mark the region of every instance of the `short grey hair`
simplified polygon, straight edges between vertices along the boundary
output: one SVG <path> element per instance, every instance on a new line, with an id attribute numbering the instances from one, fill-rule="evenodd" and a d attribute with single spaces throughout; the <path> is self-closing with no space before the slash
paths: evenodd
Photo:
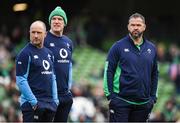
<path id="1" fill-rule="evenodd" d="M 138 13 L 135 13 L 133 14 L 129 17 L 129 20 L 133 18 L 141 18 L 145 24 L 145 20 L 144 16 Z"/>

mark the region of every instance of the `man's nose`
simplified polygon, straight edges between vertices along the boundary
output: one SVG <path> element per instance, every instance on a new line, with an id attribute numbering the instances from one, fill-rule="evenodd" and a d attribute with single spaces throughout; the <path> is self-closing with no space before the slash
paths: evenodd
<path id="1" fill-rule="evenodd" d="M 35 33 L 35 37 L 38 37 L 38 33 L 36 31 Z"/>
<path id="2" fill-rule="evenodd" d="M 138 29 L 138 26 L 134 26 L 134 29 Z"/>
<path id="3" fill-rule="evenodd" d="M 57 19 L 55 19 L 55 23 L 58 23 L 59 20 Z"/>

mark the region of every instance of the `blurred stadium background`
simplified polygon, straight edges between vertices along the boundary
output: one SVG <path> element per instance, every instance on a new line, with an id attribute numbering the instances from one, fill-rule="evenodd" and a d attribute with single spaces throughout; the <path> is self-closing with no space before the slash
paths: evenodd
<path id="1" fill-rule="evenodd" d="M 21 113 L 18 101 L 19 93 L 15 83 L 15 57 L 22 47 L 28 42 L 29 34 L 29 25 L 35 20 L 39 19 L 45 21 L 49 30 L 48 19 L 49 14 L 58 4 L 66 11 L 68 19 L 68 24 L 64 31 L 73 41 L 74 45 L 73 64 L 73 85 L 72 90 L 74 97 L 74 102 L 69 119 L 70 122 L 106 122 L 108 114 L 108 105 L 103 93 L 103 69 L 108 49 L 112 46 L 113 43 L 127 34 L 127 25 L 128 17 L 133 13 L 138 12 L 144 15 L 146 19 L 147 29 L 145 33 L 146 37 L 153 41 L 156 45 L 158 50 L 159 70 L 160 74 L 159 78 L 158 95 L 158 100 L 150 117 L 150 121 L 161 121 L 176 122 L 180 121 L 180 69 L 179 60 L 180 20 L 179 8 L 180 2 L 176 0 L 171 1 L 155 0 L 148 1 L 142 0 L 64 0 L 0 0 L 0 81 L 0 122 L 22 122 Z"/>

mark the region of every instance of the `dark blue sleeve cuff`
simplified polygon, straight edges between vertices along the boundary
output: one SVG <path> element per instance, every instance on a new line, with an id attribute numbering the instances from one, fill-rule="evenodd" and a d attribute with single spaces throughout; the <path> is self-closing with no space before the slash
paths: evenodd
<path id="1" fill-rule="evenodd" d="M 110 100 L 116 97 L 116 95 L 114 94 L 109 94 L 111 95 L 107 96 L 107 99 Z"/>
<path id="2" fill-rule="evenodd" d="M 157 97 L 156 96 L 152 96 L 151 99 L 152 99 L 155 104 L 157 100 Z"/>

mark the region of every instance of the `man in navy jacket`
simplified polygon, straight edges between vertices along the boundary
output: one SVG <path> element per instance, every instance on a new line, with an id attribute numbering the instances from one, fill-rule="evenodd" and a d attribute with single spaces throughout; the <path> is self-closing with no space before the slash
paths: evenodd
<path id="1" fill-rule="evenodd" d="M 21 98 L 20 98 L 22 114 L 23 114 L 23 122 L 32 122 L 36 121 L 38 122 L 42 121 L 45 122 L 49 122 L 53 120 L 57 107 L 59 100 L 58 101 L 57 91 L 57 87 L 54 73 L 53 64 L 53 56 L 52 52 L 43 46 L 45 35 L 46 37 L 46 28 L 45 24 L 41 21 L 36 21 L 31 24 L 30 29 L 30 43 L 27 44 L 21 51 L 18 55 L 16 61 L 16 80 L 17 86 L 18 86 L 21 93 Z"/>
<path id="2" fill-rule="evenodd" d="M 65 11 L 60 7 L 58 6 L 50 13 L 49 17 L 50 31 L 49 30 L 45 39 L 45 47 L 46 47 L 53 52 L 54 56 L 54 65 L 56 77 L 57 84 L 58 90 L 58 97 L 60 101 L 57 110 L 54 120 L 56 122 L 67 122 L 69 113 L 73 102 L 72 95 L 70 91 L 72 82 L 72 54 L 73 46 L 72 42 L 67 36 L 63 35 L 64 28 L 67 24 L 67 19 Z"/>
<path id="3" fill-rule="evenodd" d="M 157 93 L 158 76 L 157 57 L 156 49 L 153 44 L 143 37 L 143 33 L 146 29 L 145 20 L 143 16 L 139 13 L 135 13 L 129 17 L 128 29 L 129 33 L 128 35 L 115 43 L 111 48 L 108 54 L 105 66 L 104 79 L 104 92 L 106 96 L 109 101 L 109 109 L 110 115 L 109 122 L 134 122 L 146 121 L 153 107 L 153 105 L 157 99 L 156 93 Z"/>

